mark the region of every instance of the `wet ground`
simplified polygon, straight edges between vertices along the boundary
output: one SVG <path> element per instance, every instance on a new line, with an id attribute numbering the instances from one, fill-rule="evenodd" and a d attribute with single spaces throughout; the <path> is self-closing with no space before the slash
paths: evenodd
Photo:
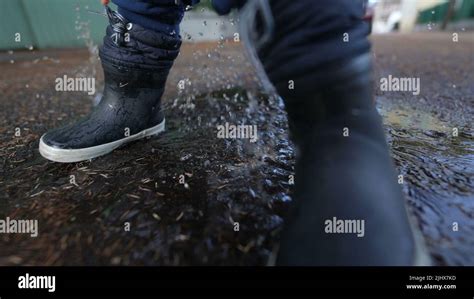
<path id="1" fill-rule="evenodd" d="M 85 114 L 91 109 L 94 98 L 80 92 L 67 93 L 55 91 L 55 77 L 97 75 L 99 88 L 101 83 L 100 67 L 87 51 L 62 51 L 7 53 L 0 55 L 0 104 L 0 219 L 39 219 L 39 237 L 10 234 L 0 234 L 0 265 L 264 265 L 273 259 L 284 217 L 291 200 L 291 186 L 289 178 L 293 173 L 294 153 L 288 139 L 286 118 L 283 107 L 278 99 L 262 95 L 251 67 L 244 58 L 242 48 L 231 42 L 226 43 L 186 44 L 171 73 L 164 98 L 167 120 L 167 132 L 157 138 L 134 143 L 102 158 L 76 164 L 58 164 L 45 161 L 38 153 L 38 139 L 45 131 Z M 376 91 L 379 109 L 385 120 L 387 133 L 398 169 L 403 176 L 406 199 L 419 221 L 429 250 L 438 265 L 474 265 L 474 132 L 472 125 L 474 84 L 473 75 L 474 38 L 466 35 L 470 41 L 453 44 L 449 36 L 440 34 L 374 37 L 377 76 L 419 76 L 421 80 L 421 95 Z M 216 126 L 227 122 L 257 125 L 259 134 L 258 142 L 216 138 Z M 180 80 L 186 83 L 184 91 L 177 88 Z M 453 231 L 453 222 L 458 223 L 459 231 Z M 458 134 L 453 136 L 454 127 Z"/>
<path id="2" fill-rule="evenodd" d="M 378 108 L 384 118 L 387 134 L 392 150 L 392 155 L 404 180 L 403 188 L 413 213 L 417 216 L 429 250 L 438 265 L 474 265 L 474 99 L 474 33 L 460 33 L 461 38 L 458 43 L 452 43 L 452 35 L 436 33 L 422 34 L 414 34 L 407 36 L 380 36 L 374 40 L 376 63 L 376 78 L 386 77 L 390 74 L 399 77 L 419 77 L 421 89 L 417 96 L 409 92 L 376 92 Z"/>

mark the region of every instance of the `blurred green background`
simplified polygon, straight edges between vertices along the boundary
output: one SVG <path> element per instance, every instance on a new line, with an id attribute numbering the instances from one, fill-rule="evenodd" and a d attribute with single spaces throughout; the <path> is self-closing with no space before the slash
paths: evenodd
<path id="1" fill-rule="evenodd" d="M 97 43 L 102 39 L 107 22 L 107 18 L 98 14 L 91 13 L 86 10 L 94 11 L 102 13 L 104 9 L 99 0 L 0 0 L 0 49 L 17 49 L 34 47 L 35 48 L 41 48 L 84 47 L 88 40 Z M 16 40 L 17 34 L 21 34 L 21 41 Z"/>
<path id="2" fill-rule="evenodd" d="M 445 16 L 448 12 L 449 2 L 444 2 L 433 7 L 419 12 L 417 23 L 421 24 L 430 23 L 438 23 L 442 22 Z M 450 21 L 457 21 L 474 18 L 474 0 L 464 0 L 459 2 L 458 7 L 454 10 L 453 15 Z"/>
<path id="3" fill-rule="evenodd" d="M 0 0 L 0 49 L 5 50 L 24 49 L 28 49 L 32 46 L 35 48 L 61 48 L 82 47 L 87 46 L 87 42 L 101 43 L 107 23 L 107 18 L 98 14 L 89 12 L 92 11 L 103 13 L 104 9 L 99 0 Z M 193 10 L 197 10 L 203 7 L 210 8 L 210 0 L 206 0 Z M 22 36 L 20 41 L 15 40 L 17 32 Z M 111 8 L 116 8 L 112 3 Z"/>

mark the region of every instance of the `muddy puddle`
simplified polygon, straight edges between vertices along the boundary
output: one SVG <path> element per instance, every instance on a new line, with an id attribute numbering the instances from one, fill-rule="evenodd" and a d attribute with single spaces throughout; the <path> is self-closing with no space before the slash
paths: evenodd
<path id="1" fill-rule="evenodd" d="M 472 220 L 474 212 L 474 130 L 467 124 L 453 120 L 443 120 L 427 109 L 415 109 L 405 105 L 392 105 L 388 99 L 382 99 L 378 106 L 383 117 L 392 151 L 392 155 L 404 182 L 402 186 L 413 212 L 417 217 L 429 249 L 437 263 L 445 265 L 472 265 L 474 261 L 472 254 L 474 250 L 474 224 Z"/>
<path id="2" fill-rule="evenodd" d="M 13 160 L 8 161 L 7 180 L 2 183 L 7 199 L 2 201 L 1 217 L 40 219 L 40 236 L 34 239 L 18 236 L 1 236 L 2 264 L 20 264 L 76 265 L 83 264 L 170 265 L 266 265 L 274 256 L 284 218 L 291 200 L 294 153 L 288 138 L 286 117 L 281 99 L 242 89 L 236 88 L 199 95 L 183 95 L 165 103 L 168 131 L 156 138 L 136 142 L 102 158 L 75 164 L 58 164 L 44 161 L 37 151 L 37 141 L 31 140 L 24 146 L 17 148 Z M 412 212 L 416 215 L 430 251 L 437 264 L 473 264 L 471 254 L 474 244 L 474 225 L 472 221 L 474 206 L 473 189 L 474 152 L 473 131 L 467 126 L 458 126 L 457 136 L 453 136 L 453 125 L 424 110 L 395 105 L 382 99 L 377 106 L 384 119 L 387 135 L 397 167 L 404 180 L 402 187 Z M 244 139 L 217 139 L 217 127 L 226 123 L 258 125 L 258 137 L 255 143 Z"/>
<path id="3" fill-rule="evenodd" d="M 1 217 L 39 219 L 40 235 L 34 239 L 18 236 L 2 236 L 2 264 L 28 264 L 69 265 L 90 264 L 177 265 L 265 265 L 274 254 L 284 215 L 290 202 L 290 177 L 293 173 L 293 151 L 287 137 L 286 118 L 281 100 L 238 89 L 233 89 L 197 96 L 183 96 L 165 104 L 168 131 L 157 138 L 133 143 L 107 156 L 83 163 L 63 164 L 50 163 L 40 157 L 37 149 L 38 142 L 33 140 L 26 146 L 17 149 L 14 160 L 7 162 L 7 180 L 2 187 L 7 197 L 3 202 Z M 257 125 L 258 137 L 255 143 L 245 139 L 218 139 L 216 127 L 225 123 Z"/>
<path id="4" fill-rule="evenodd" d="M 52 56 L 58 64 L 47 59 L 16 61 L 15 65 L 3 64 L 0 79 L 3 94 L 0 112 L 0 218 L 38 219 L 40 233 L 36 238 L 10 234 L 0 234 L 0 265 L 265 265 L 274 257 L 285 215 L 291 202 L 291 177 L 294 173 L 294 152 L 288 137 L 286 115 L 280 99 L 262 95 L 240 47 L 230 45 L 198 44 L 184 46 L 169 78 L 164 103 L 168 131 L 156 138 L 136 142 L 98 159 L 81 163 L 59 164 L 46 161 L 38 154 L 38 140 L 45 131 L 86 114 L 92 107 L 92 99 L 82 94 L 66 95 L 54 91 L 54 78 L 76 72 L 95 73 L 88 53 L 38 53 L 39 57 Z M 425 106 L 409 105 L 391 95 L 377 98 L 378 108 L 384 118 L 386 133 L 398 171 L 403 175 L 403 189 L 412 212 L 416 215 L 431 254 L 438 265 L 474 265 L 474 135 L 471 115 L 451 100 L 443 102 L 445 109 L 436 110 L 425 102 Z M 239 125 L 257 125 L 257 142 L 246 139 L 218 138 L 218 126 L 227 124 Z M 179 80 L 189 79 L 192 83 L 190 92 L 180 94 L 176 87 Z M 464 100 L 459 94 L 467 94 L 465 87 L 458 87 L 454 99 Z M 21 137 L 14 136 L 16 128 L 21 128 Z M 380 69 L 388 68 L 382 63 Z"/>

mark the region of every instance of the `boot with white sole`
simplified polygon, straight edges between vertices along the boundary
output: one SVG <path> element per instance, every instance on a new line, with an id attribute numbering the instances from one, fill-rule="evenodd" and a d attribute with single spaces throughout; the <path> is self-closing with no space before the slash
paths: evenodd
<path id="1" fill-rule="evenodd" d="M 88 116 L 74 123 L 50 131 L 42 136 L 39 145 L 39 150 L 42 156 L 49 160 L 57 162 L 75 162 L 92 159 L 104 155 L 125 144 L 138 139 L 157 134 L 165 130 L 165 120 L 161 107 L 161 99 L 169 71 L 179 52 L 181 44 L 181 38 L 178 34 L 171 35 L 145 29 L 135 24 L 130 23 L 117 13 L 108 8 L 108 14 L 110 25 L 104 38 L 104 44 L 100 49 L 100 56 L 104 72 L 105 84 L 103 96 L 100 102 Z"/>

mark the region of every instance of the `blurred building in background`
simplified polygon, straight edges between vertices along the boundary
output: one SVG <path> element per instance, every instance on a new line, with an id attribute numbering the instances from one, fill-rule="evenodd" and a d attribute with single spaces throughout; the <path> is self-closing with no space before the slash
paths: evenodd
<path id="1" fill-rule="evenodd" d="M 457 30 L 461 29 L 470 30 L 474 29 L 474 0 L 379 0 L 369 1 L 374 8 L 373 33 L 383 33 L 397 31 L 406 33 L 414 31 L 427 30 Z"/>

